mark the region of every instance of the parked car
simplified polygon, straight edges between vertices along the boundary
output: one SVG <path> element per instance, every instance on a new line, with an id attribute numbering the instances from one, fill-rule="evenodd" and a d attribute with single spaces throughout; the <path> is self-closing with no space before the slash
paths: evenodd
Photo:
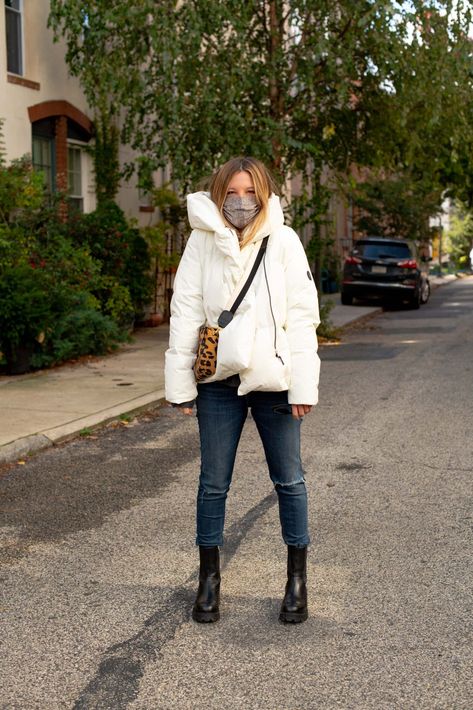
<path id="1" fill-rule="evenodd" d="M 409 240 L 378 237 L 366 237 L 356 242 L 344 265 L 341 290 L 341 300 L 343 305 L 351 305 L 354 298 L 380 298 L 384 300 L 407 301 L 412 308 L 419 308 L 421 304 L 428 301 L 430 294 L 430 285 L 428 275 L 428 258 L 420 255 L 414 242 Z"/>

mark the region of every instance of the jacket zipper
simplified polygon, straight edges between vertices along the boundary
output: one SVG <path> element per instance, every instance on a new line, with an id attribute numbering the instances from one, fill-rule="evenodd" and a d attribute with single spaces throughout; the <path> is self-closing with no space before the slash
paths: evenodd
<path id="1" fill-rule="evenodd" d="M 282 358 L 277 351 L 277 328 L 274 314 L 272 306 L 272 301 L 267 274 L 266 267 L 265 259 L 266 255 L 266 251 L 263 257 L 263 265 L 268 295 L 269 299 L 270 309 L 274 327 L 274 344 L 275 356 L 280 360 L 283 365 L 285 364 Z"/>

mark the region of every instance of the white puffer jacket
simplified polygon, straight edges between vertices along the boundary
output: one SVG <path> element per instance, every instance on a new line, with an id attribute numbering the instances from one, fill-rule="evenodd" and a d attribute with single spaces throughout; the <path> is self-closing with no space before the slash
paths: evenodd
<path id="1" fill-rule="evenodd" d="M 243 395 L 255 390 L 274 391 L 288 390 L 289 404 L 317 404 L 320 362 L 317 352 L 316 326 L 320 323 L 317 294 L 303 247 L 296 233 L 285 224 L 279 198 L 273 194 L 269 201 L 268 218 L 251 243 L 241 251 L 236 232 L 225 225 L 216 205 L 204 191 L 187 196 L 189 221 L 193 230 L 189 238 L 176 275 L 171 306 L 170 340 L 165 359 L 166 400 L 177 404 L 193 400 L 198 395 L 193 369 L 197 348 L 199 328 L 205 323 L 215 327 L 222 310 L 229 309 L 244 284 L 264 237 L 270 235 L 265 256 L 248 292 L 229 325 L 220 330 L 216 374 L 205 382 L 221 380 L 238 373 L 241 381 L 237 394 Z"/>

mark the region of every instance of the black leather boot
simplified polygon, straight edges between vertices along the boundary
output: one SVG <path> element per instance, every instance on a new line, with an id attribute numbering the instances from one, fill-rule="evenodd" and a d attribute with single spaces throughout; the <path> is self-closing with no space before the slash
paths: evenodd
<path id="1" fill-rule="evenodd" d="M 218 546 L 212 547 L 205 547 L 199 546 L 200 560 L 199 585 L 196 600 L 193 607 L 192 613 L 192 617 L 196 622 L 203 623 L 208 623 L 217 621 L 220 617 L 219 610 L 220 574 L 219 549 Z"/>
<path id="2" fill-rule="evenodd" d="M 306 585 L 307 575 L 306 571 L 307 565 L 307 547 L 299 548 L 288 545 L 288 555 L 287 568 L 288 580 L 286 585 L 285 594 L 280 611 L 279 620 L 283 622 L 298 623 L 305 621 L 308 617 L 307 600 L 307 590 Z"/>

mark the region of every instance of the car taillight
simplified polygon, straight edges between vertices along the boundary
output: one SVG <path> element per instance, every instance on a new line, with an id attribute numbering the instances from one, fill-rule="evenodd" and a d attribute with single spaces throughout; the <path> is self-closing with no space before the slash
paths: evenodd
<path id="1" fill-rule="evenodd" d="M 345 261 L 346 264 L 361 264 L 362 262 L 363 261 L 359 258 L 354 256 L 348 256 Z"/>
<path id="2" fill-rule="evenodd" d="M 415 259 L 407 259 L 409 260 L 404 260 L 397 263 L 397 266 L 404 268 L 412 269 L 416 269 L 417 267 L 417 263 Z"/>

